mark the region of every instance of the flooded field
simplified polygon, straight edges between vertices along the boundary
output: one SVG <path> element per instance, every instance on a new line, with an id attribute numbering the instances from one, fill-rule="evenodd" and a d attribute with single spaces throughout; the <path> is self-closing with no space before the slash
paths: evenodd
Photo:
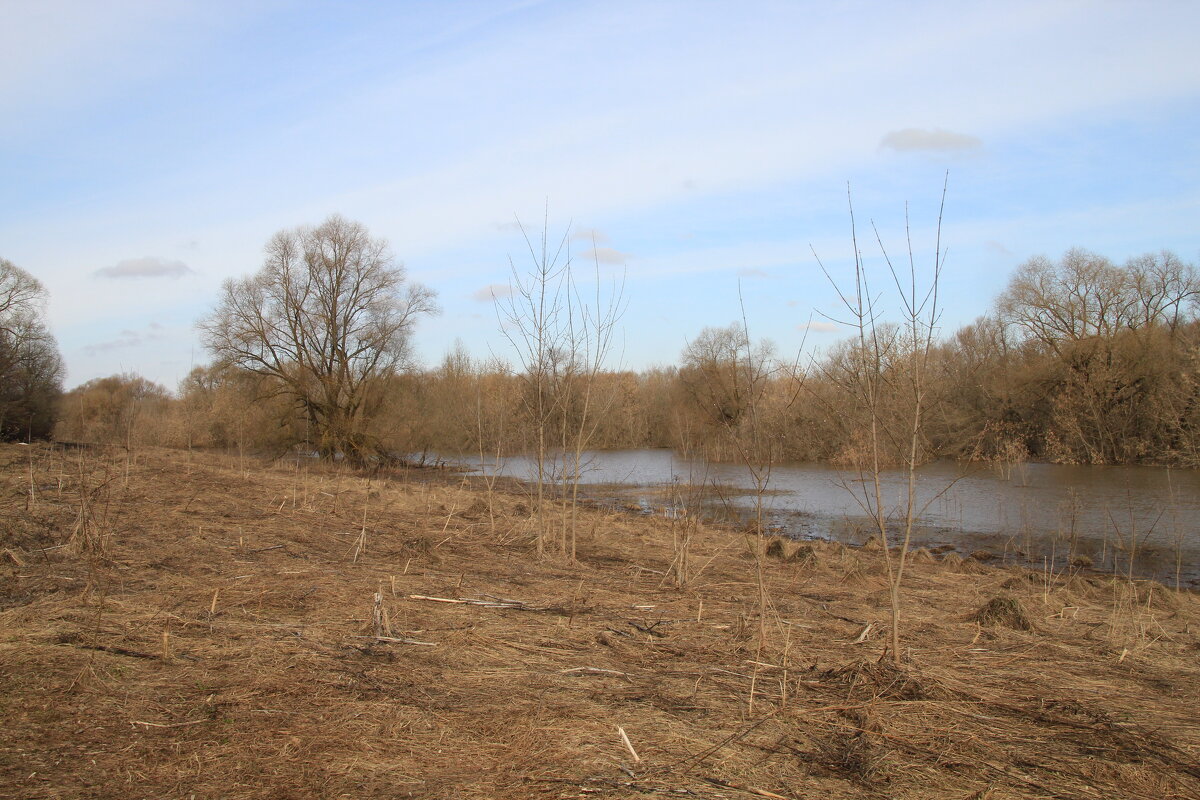
<path id="1" fill-rule="evenodd" d="M 920 511 L 916 542 L 922 546 L 952 546 L 964 553 L 985 551 L 1002 558 L 1061 567 L 1075 559 L 1089 559 L 1097 568 L 1127 570 L 1132 553 L 1135 573 L 1173 583 L 1178 575 L 1183 585 L 1200 585 L 1200 472 L 1149 467 L 1070 466 L 1027 463 L 998 466 L 941 461 L 920 468 L 917 478 L 917 507 Z M 592 498 L 639 506 L 649 513 L 674 513 L 686 486 L 706 486 L 702 502 L 708 513 L 719 516 L 747 516 L 755 503 L 753 478 L 747 467 L 686 458 L 666 449 L 588 452 L 580 478 Z M 781 464 L 772 466 L 763 501 L 767 520 L 778 532 L 798 538 L 826 538 L 861 544 L 871 532 L 866 509 L 874 491 L 869 477 L 817 464 Z M 908 475 L 897 469 L 882 474 L 883 506 L 893 525 L 904 516 Z M 534 462 L 524 456 L 484 465 L 488 473 L 527 479 L 536 473 Z M 467 464 L 478 470 L 478 459 Z"/>

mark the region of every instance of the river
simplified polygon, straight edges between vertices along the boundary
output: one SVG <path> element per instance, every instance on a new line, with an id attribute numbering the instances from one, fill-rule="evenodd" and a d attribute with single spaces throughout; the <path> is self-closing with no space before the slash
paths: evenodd
<path id="1" fill-rule="evenodd" d="M 964 554 L 982 552 L 1036 566 L 1062 569 L 1074 559 L 1090 559 L 1097 569 L 1128 571 L 1130 551 L 1134 552 L 1134 574 L 1174 584 L 1177 572 L 1184 586 L 1200 587 L 1200 472 L 1149 467 L 1070 466 L 1032 463 L 993 465 L 938 461 L 919 468 L 916 483 L 919 521 L 913 540 L 918 547 L 952 547 Z M 686 458 L 669 450 L 594 451 L 586 454 L 580 481 L 588 497 L 653 513 L 674 513 L 672 500 L 689 484 L 707 486 L 703 503 L 713 516 L 747 516 L 755 503 L 754 481 L 747 467 Z M 763 501 L 770 528 L 793 538 L 828 538 L 861 545 L 871 531 L 863 492 L 873 495 L 873 484 L 861 476 L 824 465 L 773 464 Z M 908 476 L 902 470 L 888 470 L 881 475 L 884 507 L 893 527 L 903 518 Z M 465 466 L 504 476 L 529 480 L 535 473 L 535 463 L 527 457 L 513 457 L 496 464 L 466 458 Z"/>

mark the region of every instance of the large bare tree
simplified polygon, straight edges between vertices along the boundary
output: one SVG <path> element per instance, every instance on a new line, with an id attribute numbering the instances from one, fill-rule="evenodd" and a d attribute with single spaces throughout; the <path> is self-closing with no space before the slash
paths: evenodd
<path id="1" fill-rule="evenodd" d="M 44 288 L 38 280 L 8 260 L 0 258 L 0 438 L 7 439 L 48 436 L 54 423 L 56 406 L 61 390 L 63 367 L 56 343 L 43 321 Z"/>
<path id="2" fill-rule="evenodd" d="M 309 422 L 318 452 L 327 459 L 339 454 L 358 463 L 380 451 L 368 433 L 367 424 L 380 406 L 385 382 L 408 363 L 410 336 L 418 316 L 437 313 L 434 291 L 407 280 L 403 266 L 395 262 L 385 240 L 371 237 L 364 225 L 333 215 L 317 227 L 305 226 L 277 232 L 267 244 L 265 263 L 257 275 L 224 282 L 217 308 L 197 324 L 208 347 L 219 360 L 272 378 L 278 392 L 292 397 Z"/>
<path id="3" fill-rule="evenodd" d="M 1096 337 L 1112 337 L 1121 331 L 1163 327 L 1173 332 L 1188 319 L 1200 300 L 1200 276 L 1193 265 L 1186 263 L 1169 251 L 1132 258 L 1121 268 L 1108 259 L 1083 249 L 1069 249 L 1057 264 L 1042 255 L 1021 264 L 998 302 L 1000 318 L 1024 337 L 1037 342 L 1060 356 L 1068 344 Z"/>

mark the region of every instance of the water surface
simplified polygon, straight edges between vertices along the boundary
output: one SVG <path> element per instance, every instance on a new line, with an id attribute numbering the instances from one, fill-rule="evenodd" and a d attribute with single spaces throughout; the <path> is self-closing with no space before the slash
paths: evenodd
<path id="1" fill-rule="evenodd" d="M 1063 568 L 1073 559 L 1089 558 L 1098 568 L 1128 570 L 1130 552 L 1134 554 L 1134 573 L 1174 583 L 1178 555 L 1183 585 L 1200 585 L 1200 472 L 1152 467 L 1069 466 L 1031 463 L 998 466 L 941 461 L 921 467 L 916 474 L 916 507 L 920 512 L 914 540 L 921 546 L 951 546 L 964 553 L 986 551 L 1003 558 Z M 705 505 L 710 512 L 746 516 L 755 504 L 753 473 L 743 465 L 719 464 L 683 457 L 671 450 L 596 451 L 586 454 L 580 480 L 590 496 L 641 507 L 648 513 L 670 513 L 687 485 L 706 485 Z M 858 544 L 870 536 L 874 486 L 869 477 L 819 464 L 773 464 L 763 499 L 766 519 L 777 531 L 798 538 L 831 538 Z M 900 469 L 881 474 L 882 505 L 893 529 L 901 523 L 907 503 L 908 475 Z M 488 472 L 528 480 L 536 474 L 536 463 L 526 456 L 483 465 Z M 479 460 L 467 460 L 468 465 L 480 469 Z"/>

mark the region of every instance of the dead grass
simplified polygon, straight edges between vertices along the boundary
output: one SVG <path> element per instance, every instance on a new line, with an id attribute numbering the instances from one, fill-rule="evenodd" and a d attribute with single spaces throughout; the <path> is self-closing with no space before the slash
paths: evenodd
<path id="1" fill-rule="evenodd" d="M 807 797 L 852 798 L 1179 798 L 1200 796 L 1200 621 L 1193 596 L 1091 574 L 1048 576 L 923 555 L 913 560 L 905 594 L 904 667 L 880 661 L 889 621 L 880 552 L 815 542 L 763 562 L 770 601 L 767 641 L 759 648 L 758 589 L 741 535 L 701 526 L 691 541 L 695 578 L 684 591 L 670 586 L 671 522 L 592 509 L 581 511 L 579 562 L 535 560 L 526 499 L 518 493 L 494 494 L 446 472 L 411 472 L 367 479 L 329 468 L 260 465 L 248 474 L 222 455 L 139 451 L 125 480 L 125 454 L 35 449 L 35 499 L 30 504 L 27 448 L 0 447 L 0 743 L 0 795 L 25 798 L 144 797 L 248 798 Z M 1022 608 L 1033 629 L 977 623 L 966 616 L 1003 593 Z M 98 548 L 66 548 L 83 517 Z"/>
<path id="2" fill-rule="evenodd" d="M 1001 595 L 991 599 L 970 616 L 967 619 L 982 626 L 1004 626 L 1015 630 L 1026 631 L 1033 631 L 1034 627 L 1021 603 L 1014 597 L 1007 595 Z"/>

